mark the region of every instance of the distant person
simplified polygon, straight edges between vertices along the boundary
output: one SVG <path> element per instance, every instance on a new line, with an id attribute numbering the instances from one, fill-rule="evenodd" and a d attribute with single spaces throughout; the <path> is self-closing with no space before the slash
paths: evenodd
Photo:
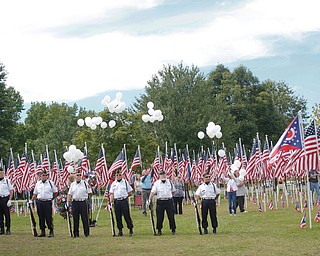
<path id="1" fill-rule="evenodd" d="M 238 188 L 236 183 L 235 178 L 233 174 L 228 174 L 228 176 L 224 176 L 223 178 L 226 183 L 227 181 L 227 192 L 228 204 L 230 216 L 231 216 L 234 214 L 236 217 L 236 211 L 237 203 L 236 192 Z"/>
<path id="2" fill-rule="evenodd" d="M 142 191 L 142 183 L 140 178 L 140 174 L 137 174 L 136 177 L 134 184 L 135 195 L 141 195 Z"/>
<path id="3" fill-rule="evenodd" d="M 14 193 L 13 187 L 9 179 L 5 177 L 4 178 L 5 174 L 4 169 L 0 167 L 0 235 L 7 234 L 5 235 L 9 235 L 11 234 L 10 227 L 11 225 L 10 208 L 12 204 L 11 201 L 13 197 L 13 191 Z M 4 231 L 4 227 L 5 226 L 6 226 L 6 232 Z M 5 224 L 6 225 L 4 225 L 4 218 L 5 220 Z"/>
<path id="4" fill-rule="evenodd" d="M 245 200 L 245 196 L 247 192 L 246 184 L 244 180 L 244 177 L 239 175 L 239 170 L 236 170 L 234 176 L 235 174 L 235 179 L 237 187 L 236 195 L 236 199 L 237 201 L 236 205 L 239 206 L 240 212 L 243 213 L 247 212 L 244 207 Z"/>
<path id="5" fill-rule="evenodd" d="M 314 170 L 309 171 L 309 176 L 310 190 L 312 194 L 311 201 L 311 203 L 313 203 L 314 191 L 316 191 L 317 197 L 317 203 L 319 206 L 320 202 L 320 192 L 318 180 L 318 175 L 319 177 L 320 173 L 318 170 L 314 169 Z"/>
<path id="6" fill-rule="evenodd" d="M 175 209 L 175 214 L 183 215 L 182 214 L 183 203 L 184 193 L 184 185 L 180 175 L 179 175 L 174 179 L 173 184 L 176 190 L 173 194 L 173 198 Z"/>
<path id="7" fill-rule="evenodd" d="M 143 170 L 142 172 L 141 181 L 142 203 L 142 214 L 146 216 L 147 214 L 146 203 L 149 198 L 151 191 L 152 185 L 153 173 L 154 173 L 152 169 L 148 169 L 150 170 Z M 152 202 L 150 202 L 150 206 L 152 207 Z"/>

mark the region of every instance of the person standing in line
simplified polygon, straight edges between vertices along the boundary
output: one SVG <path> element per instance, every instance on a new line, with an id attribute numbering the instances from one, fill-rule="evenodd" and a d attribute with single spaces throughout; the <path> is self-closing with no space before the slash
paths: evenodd
<path id="1" fill-rule="evenodd" d="M 29 202 L 31 205 L 34 200 L 36 200 L 37 211 L 39 219 L 39 223 L 41 232 L 37 237 L 46 237 L 45 230 L 46 227 L 45 222 L 50 232 L 48 236 L 50 238 L 54 236 L 54 229 L 52 219 L 52 200 L 57 197 L 58 193 L 57 188 L 52 181 L 48 179 L 48 174 L 46 171 L 42 171 L 40 180 L 36 184 L 34 190 L 32 198 Z"/>
<path id="2" fill-rule="evenodd" d="M 10 235 L 11 233 L 10 229 L 11 225 L 10 208 L 12 204 L 11 201 L 13 197 L 13 191 L 14 193 L 13 187 L 9 179 L 5 177 L 5 173 L 3 168 L 1 166 L 0 168 L 0 235 L 7 234 L 5 235 Z M 6 225 L 6 232 L 3 230 Z M 5 226 L 4 224 L 4 218 L 5 219 Z"/>
<path id="3" fill-rule="evenodd" d="M 74 224 L 73 228 L 73 232 L 74 238 L 79 237 L 79 223 L 80 215 L 82 221 L 84 232 L 85 237 L 89 237 L 89 225 L 88 210 L 89 212 L 88 204 L 88 200 L 92 194 L 92 190 L 86 180 L 82 180 L 82 176 L 80 170 L 75 174 L 75 181 L 71 185 L 67 197 L 67 203 L 68 207 L 72 198 L 72 208 L 73 224 Z"/>
<path id="4" fill-rule="evenodd" d="M 182 209 L 183 205 L 182 204 L 184 196 L 184 187 L 183 182 L 180 175 L 179 175 L 175 177 L 173 184 L 176 190 L 173 194 L 173 198 L 175 209 L 175 214 L 183 215 L 182 214 Z"/>
<path id="5" fill-rule="evenodd" d="M 143 210 L 142 214 L 145 216 L 147 216 L 147 214 L 146 203 L 149 198 L 151 191 L 153 174 L 153 170 L 151 169 L 147 170 L 143 170 L 142 173 L 141 181 L 142 199 L 142 210 Z M 153 207 L 152 202 L 150 202 L 150 206 Z"/>
<path id="6" fill-rule="evenodd" d="M 156 208 L 156 212 L 157 220 L 156 229 L 158 230 L 157 234 L 158 236 L 162 235 L 162 230 L 164 218 L 164 212 L 166 211 L 169 222 L 170 229 L 172 230 L 172 235 L 176 235 L 176 225 L 174 215 L 173 194 L 175 192 L 175 188 L 170 180 L 166 178 L 166 175 L 164 171 L 159 171 L 159 180 L 156 181 L 152 187 L 149 199 L 147 203 L 149 206 L 152 201 L 154 196 L 156 195 L 157 201 Z"/>
<path id="7" fill-rule="evenodd" d="M 116 175 L 116 180 L 111 184 L 110 191 L 110 203 L 109 205 L 110 209 L 108 210 L 112 210 L 112 205 L 114 202 L 115 213 L 116 217 L 117 227 L 119 231 L 117 236 L 123 236 L 123 233 L 122 228 L 123 230 L 122 215 L 123 215 L 127 225 L 127 227 L 129 230 L 129 235 L 133 237 L 133 223 L 130 215 L 130 211 L 129 206 L 128 197 L 132 195 L 133 190 L 129 183 L 123 177 L 120 170 Z"/>
<path id="8" fill-rule="evenodd" d="M 220 194 L 220 188 L 217 187 L 214 183 L 210 181 L 211 177 L 209 173 L 204 173 L 203 175 L 204 181 L 198 188 L 195 193 L 195 200 L 196 204 L 198 200 L 201 199 L 201 208 L 202 222 L 202 226 L 204 229 L 204 234 L 208 234 L 208 223 L 207 218 L 209 212 L 210 216 L 210 217 L 213 230 L 213 234 L 216 234 L 218 225 L 216 207 L 216 201 L 218 198 Z"/>
<path id="9" fill-rule="evenodd" d="M 237 201 L 236 205 L 240 207 L 239 208 L 241 213 L 245 213 L 247 212 L 244 207 L 245 197 L 247 190 L 245 184 L 244 178 L 242 175 L 240 178 L 239 170 L 236 170 L 234 174 L 235 175 L 235 179 L 237 186 L 236 197 Z"/>
<path id="10" fill-rule="evenodd" d="M 224 176 L 223 178 L 226 183 L 227 181 L 227 192 L 228 204 L 230 216 L 232 216 L 233 213 L 235 217 L 236 215 L 236 211 L 237 203 L 236 192 L 238 188 L 236 183 L 235 178 L 233 174 L 229 174 L 228 176 Z"/>
<path id="11" fill-rule="evenodd" d="M 314 191 L 316 191 L 317 197 L 317 203 L 319 206 L 320 202 L 320 192 L 318 180 L 318 175 L 319 177 L 320 173 L 318 170 L 313 170 L 309 171 L 309 179 L 311 195 L 312 195 L 311 200 L 310 202 L 313 203 Z"/>

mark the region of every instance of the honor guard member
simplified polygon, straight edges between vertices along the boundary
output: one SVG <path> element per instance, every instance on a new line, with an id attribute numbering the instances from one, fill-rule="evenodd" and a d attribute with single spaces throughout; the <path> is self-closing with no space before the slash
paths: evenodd
<path id="1" fill-rule="evenodd" d="M 45 170 L 41 174 L 40 180 L 36 183 L 33 194 L 32 199 L 28 202 L 31 203 L 36 200 L 37 211 L 39 219 L 39 223 L 41 232 L 37 237 L 46 237 L 45 230 L 46 227 L 45 222 L 50 232 L 48 237 L 54 237 L 52 218 L 52 200 L 57 197 L 58 193 L 57 188 L 52 181 L 48 179 L 48 174 Z"/>
<path id="2" fill-rule="evenodd" d="M 156 206 L 156 210 L 157 220 L 156 229 L 158 230 L 157 235 L 162 235 L 162 230 L 164 218 L 164 212 L 166 211 L 169 222 L 170 229 L 172 230 L 172 235 L 176 235 L 176 225 L 174 217 L 174 206 L 172 196 L 173 198 L 173 192 L 175 192 L 175 188 L 170 180 L 166 178 L 166 175 L 164 171 L 159 171 L 159 180 L 156 181 L 152 187 L 149 199 L 148 204 L 149 205 L 155 195 L 157 199 Z"/>
<path id="3" fill-rule="evenodd" d="M 202 226 L 204 229 L 204 234 L 208 234 L 208 222 L 207 220 L 208 212 L 210 213 L 210 217 L 213 230 L 213 234 L 216 234 L 216 229 L 218 226 L 217 216 L 216 211 L 216 199 L 218 198 L 221 191 L 220 190 L 214 183 L 210 181 L 211 177 L 208 173 L 204 173 L 203 175 L 204 179 L 204 183 L 201 184 L 198 188 L 195 194 L 196 203 L 201 197 L 201 206 L 202 222 Z"/>
<path id="4" fill-rule="evenodd" d="M 89 225 L 88 210 L 89 212 L 88 204 L 88 200 L 92 194 L 92 190 L 86 180 L 82 180 L 82 175 L 79 169 L 75 175 L 75 181 L 71 183 L 70 189 L 69 189 L 67 197 L 67 203 L 68 207 L 72 197 L 72 212 L 74 228 L 73 229 L 74 238 L 79 237 L 79 217 L 81 216 L 84 232 L 85 237 L 89 237 Z"/>
<path id="5" fill-rule="evenodd" d="M 9 179 L 3 176 L 5 176 L 4 168 L 3 170 L 0 166 L 0 235 L 7 234 L 5 235 L 10 235 L 10 224 L 11 226 L 10 212 L 9 208 L 10 208 L 12 203 L 11 202 L 13 195 L 13 187 Z M 6 232 L 4 232 L 4 217 L 5 219 Z"/>
<path id="6" fill-rule="evenodd" d="M 123 230 L 122 215 L 124 216 L 130 236 L 134 235 L 133 234 L 133 225 L 132 220 L 130 214 L 129 206 L 128 197 L 132 195 L 133 190 L 128 181 L 123 178 L 121 172 L 117 172 L 116 175 L 116 180 L 111 184 L 110 191 L 110 207 L 112 207 L 112 203 L 114 203 L 115 214 L 116 216 L 117 227 L 119 231 L 117 236 L 123 236 Z"/>

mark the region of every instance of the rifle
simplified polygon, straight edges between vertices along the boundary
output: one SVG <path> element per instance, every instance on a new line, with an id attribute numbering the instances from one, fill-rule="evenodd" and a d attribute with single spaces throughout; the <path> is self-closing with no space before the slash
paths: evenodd
<path id="1" fill-rule="evenodd" d="M 73 237 L 72 227 L 71 218 L 69 211 L 69 210 L 66 204 L 65 205 L 66 213 L 68 224 L 68 228 L 70 236 L 71 237 Z"/>
<path id="2" fill-rule="evenodd" d="M 32 233 L 36 238 L 38 234 L 37 233 L 36 227 L 36 223 L 33 212 L 32 208 L 30 203 L 28 203 L 28 207 L 30 212 L 30 218 Z"/>
<path id="3" fill-rule="evenodd" d="M 154 222 L 154 213 L 152 205 L 151 207 L 151 202 L 149 205 L 150 214 L 150 218 L 152 230 L 154 235 L 156 235 L 156 232 Z"/>
<path id="4" fill-rule="evenodd" d="M 193 204 L 195 208 L 195 212 L 197 227 L 200 235 L 204 234 L 202 233 L 201 222 L 200 216 L 196 202 L 194 196 L 192 196 L 192 198 Z"/>
<path id="5" fill-rule="evenodd" d="M 109 206 L 110 219 L 111 223 L 112 235 L 114 237 L 116 236 L 115 231 L 115 229 L 114 224 L 115 226 L 114 216 L 113 214 L 111 202 L 109 205 L 110 207 Z"/>

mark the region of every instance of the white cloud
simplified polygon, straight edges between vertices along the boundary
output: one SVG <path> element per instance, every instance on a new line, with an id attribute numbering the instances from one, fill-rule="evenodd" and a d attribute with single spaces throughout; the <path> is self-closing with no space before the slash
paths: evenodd
<path id="1" fill-rule="evenodd" d="M 5 1 L 6 5 L 0 11 L 0 33 L 4 36 L 0 42 L 0 57 L 9 72 L 8 85 L 14 86 L 23 96 L 26 102 L 35 101 L 49 101 L 76 100 L 108 90 L 123 90 L 133 88 L 143 88 L 148 80 L 165 64 L 169 62 L 175 63 L 182 61 L 187 64 L 194 64 L 198 66 L 206 66 L 246 59 L 251 59 L 275 54 L 272 40 L 264 40 L 273 37 L 287 37 L 298 41 L 305 32 L 320 30 L 320 22 L 317 11 L 318 1 L 264 0 L 251 1 L 239 9 L 212 14 L 211 22 L 206 24 L 199 28 L 193 28 L 183 27 L 178 31 L 160 35 L 153 34 L 135 36 L 120 31 L 102 34 L 84 38 L 56 38 L 49 34 L 43 34 L 39 32 L 48 28 L 111 15 L 120 14 L 123 8 L 133 8 L 137 9 L 154 8 L 163 1 L 131 1 L 55 1 L 48 5 L 46 1 L 17 1 L 21 4 L 18 9 L 15 1 Z M 206 13 L 199 13 L 199 19 L 203 16 L 207 17 L 211 10 Z"/>

